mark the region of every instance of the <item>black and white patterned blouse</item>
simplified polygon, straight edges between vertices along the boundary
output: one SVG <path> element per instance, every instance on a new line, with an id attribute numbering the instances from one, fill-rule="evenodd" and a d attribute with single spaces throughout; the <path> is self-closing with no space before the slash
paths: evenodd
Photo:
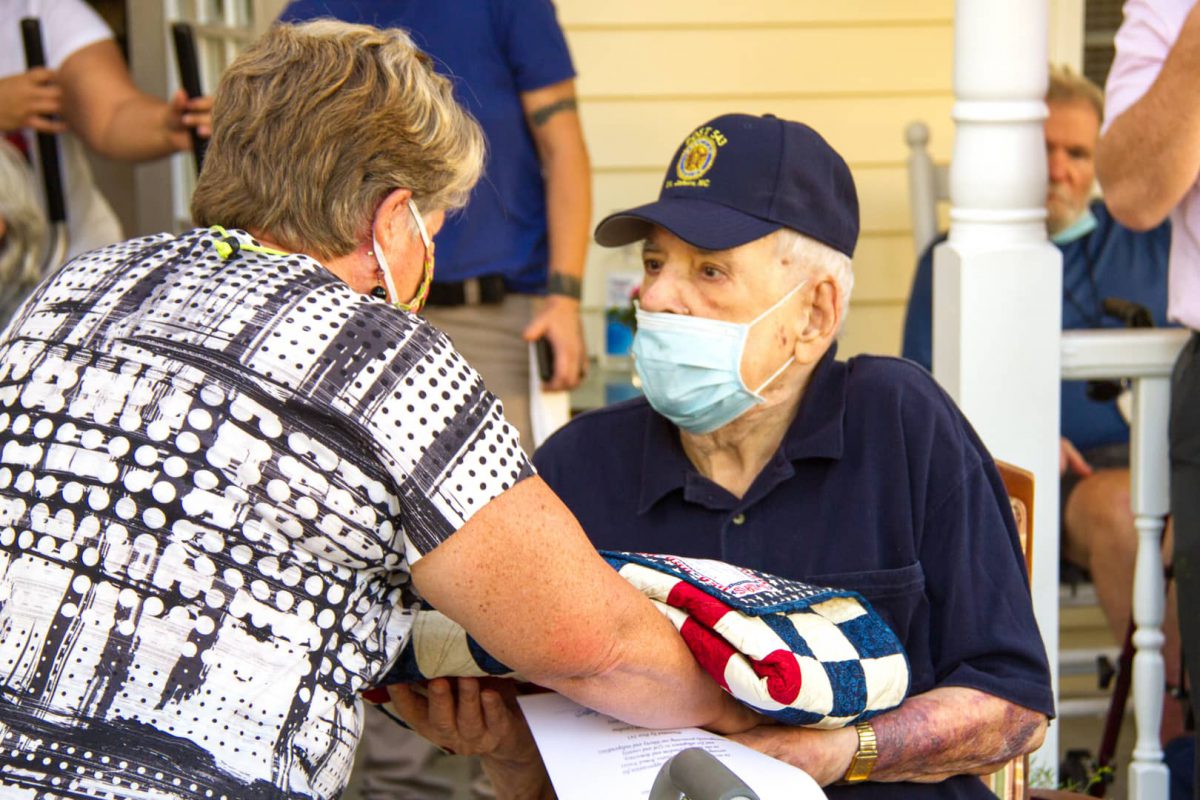
<path id="1" fill-rule="evenodd" d="M 217 251 L 218 234 L 198 229 L 178 238 L 164 235 L 135 240 L 84 255 L 66 266 L 28 301 L 0 341 L 0 796 L 49 797 L 327 798 L 344 789 L 362 722 L 356 692 L 373 683 L 394 657 L 408 628 L 409 566 L 461 527 L 480 507 L 533 472 L 498 404 L 444 336 L 418 318 L 356 293 L 307 256 Z"/>

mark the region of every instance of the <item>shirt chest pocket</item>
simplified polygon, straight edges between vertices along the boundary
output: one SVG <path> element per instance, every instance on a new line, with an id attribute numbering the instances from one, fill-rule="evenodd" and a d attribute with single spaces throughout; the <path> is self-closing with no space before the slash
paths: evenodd
<path id="1" fill-rule="evenodd" d="M 817 575 L 806 577 L 806 581 L 816 585 L 851 590 L 863 596 L 888 624 L 900 640 L 908 653 L 913 670 L 914 686 L 924 664 L 928 664 L 929 608 L 925 590 L 925 577 L 920 562 L 916 562 L 902 568 Z"/>

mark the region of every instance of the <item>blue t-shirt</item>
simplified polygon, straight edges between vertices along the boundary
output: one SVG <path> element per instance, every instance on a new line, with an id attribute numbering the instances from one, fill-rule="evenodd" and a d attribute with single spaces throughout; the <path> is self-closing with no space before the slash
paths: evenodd
<path id="1" fill-rule="evenodd" d="M 1150 310 L 1157 325 L 1166 325 L 1168 251 L 1170 243 L 1169 221 L 1148 232 L 1133 232 L 1113 219 L 1101 200 L 1090 205 L 1098 225 L 1090 234 L 1062 246 L 1064 291 L 1062 326 L 1064 330 L 1122 327 L 1121 321 L 1103 314 L 1101 304 L 1105 298 L 1114 297 L 1136 302 Z M 1063 381 L 1061 389 L 1061 434 L 1081 450 L 1128 441 L 1129 430 L 1114 401 L 1096 402 L 1086 396 L 1086 381 Z M 919 259 L 905 321 L 902 355 L 931 370 L 932 355 L 932 244 Z"/>
<path id="2" fill-rule="evenodd" d="M 699 473 L 682 450 L 677 430 L 640 398 L 582 415 L 555 434 L 535 454 L 534 462 L 543 478 L 568 505 L 596 547 L 718 559 L 789 578 L 858 591 L 868 598 L 899 636 L 912 662 L 912 695 L 942 686 L 972 687 L 1047 714 L 1054 713 L 1047 659 L 1033 615 L 1024 563 L 1007 497 L 993 462 L 969 424 L 928 373 L 900 359 L 862 356 L 841 363 L 831 350 L 815 370 L 800 409 L 779 450 L 740 500 Z M 827 787 L 828 797 L 993 798 L 976 776 L 962 776 L 935 785 L 862 784 L 851 788 Z"/>
<path id="3" fill-rule="evenodd" d="M 546 204 L 540 161 L 520 103 L 521 94 L 573 78 L 575 74 L 568 48 L 550 0 L 456 0 L 452 3 L 418 0 L 294 0 L 279 19 L 290 23 L 330 16 L 348 22 L 407 29 L 417 45 L 433 57 L 440 72 L 454 79 L 456 97 L 482 125 L 489 149 L 486 169 L 466 208 L 449 218 L 437 238 L 437 281 L 451 282 L 484 274 L 503 274 L 509 290 L 526 293 L 544 291 L 548 268 Z"/>

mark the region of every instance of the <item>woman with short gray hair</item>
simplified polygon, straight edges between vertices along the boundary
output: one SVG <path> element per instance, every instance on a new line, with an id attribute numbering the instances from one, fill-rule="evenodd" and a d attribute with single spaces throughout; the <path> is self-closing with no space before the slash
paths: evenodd
<path id="1" fill-rule="evenodd" d="M 598 557 L 569 512 L 534 473 L 498 403 L 445 337 L 417 316 L 433 273 L 433 236 L 478 178 L 484 149 L 477 124 L 452 101 L 450 87 L 402 32 L 321 22 L 273 29 L 232 64 L 215 93 L 214 134 L 192 207 L 201 229 L 128 241 L 80 256 L 38 288 L 0 342 L 0 787 L 56 796 L 334 798 L 344 791 L 362 721 L 361 691 L 377 682 L 396 658 L 410 627 L 409 609 L 421 598 L 464 626 L 487 651 L 536 682 L 631 722 L 649 726 L 706 725 L 725 732 L 747 728 L 752 716 L 705 676 L 667 620 Z M 472 694 L 486 709 L 497 694 Z"/>

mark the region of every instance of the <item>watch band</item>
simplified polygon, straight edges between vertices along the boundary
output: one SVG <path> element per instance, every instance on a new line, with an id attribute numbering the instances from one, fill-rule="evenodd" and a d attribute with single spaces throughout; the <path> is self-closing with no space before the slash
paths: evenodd
<path id="1" fill-rule="evenodd" d="M 855 727 L 858 737 L 858 747 L 841 782 L 851 784 L 866 781 L 869 777 L 878 757 L 877 740 L 874 730 L 869 722 L 858 722 Z"/>
<path id="2" fill-rule="evenodd" d="M 547 287 L 547 293 L 564 296 L 577 300 L 581 300 L 582 288 L 582 283 L 579 277 L 560 272 L 552 271 L 548 274 Z"/>

